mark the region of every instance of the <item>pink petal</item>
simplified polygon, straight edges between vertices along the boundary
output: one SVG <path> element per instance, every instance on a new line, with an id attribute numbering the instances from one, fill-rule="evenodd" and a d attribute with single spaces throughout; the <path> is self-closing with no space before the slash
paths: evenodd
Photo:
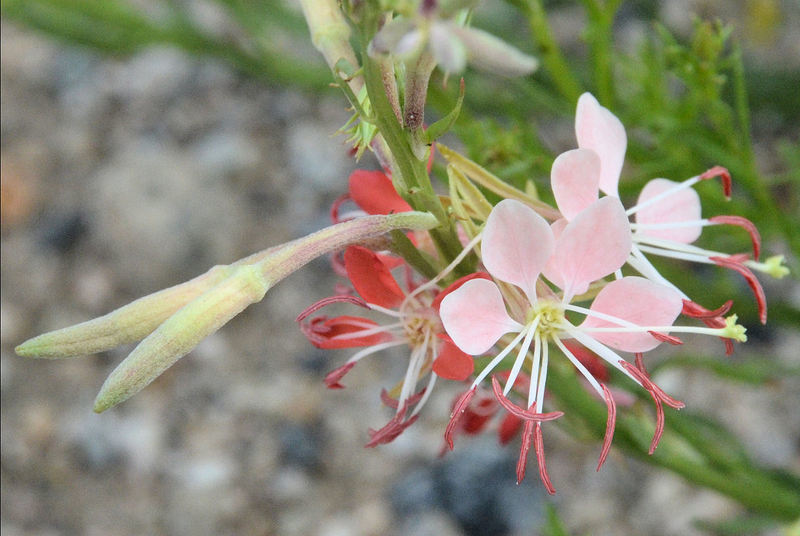
<path id="1" fill-rule="evenodd" d="M 349 246 L 345 252 L 344 259 L 348 277 L 356 290 L 366 302 L 388 308 L 393 308 L 399 306 L 406 296 L 391 274 L 388 268 L 376 253 L 360 246 Z"/>
<path id="2" fill-rule="evenodd" d="M 490 274 L 498 279 L 518 286 L 526 292 L 529 298 L 535 297 L 535 285 L 537 279 L 553 250 L 554 239 L 550 227 L 546 221 L 533 210 L 519 201 L 507 199 L 497 204 L 489 215 L 483 235 L 481 249 L 483 262 Z"/>
<path id="3" fill-rule="evenodd" d="M 603 288 L 592 303 L 591 310 L 618 318 L 642 327 L 671 326 L 683 308 L 683 300 L 679 293 L 673 289 L 641 277 L 629 276 L 610 283 Z M 643 332 L 610 332 L 590 333 L 593 338 L 610 347 L 626 352 L 644 352 L 657 347 L 660 341 L 644 330 Z M 620 327 L 619 324 L 589 315 L 580 327 Z"/>
<path id="4" fill-rule="evenodd" d="M 600 190 L 609 195 L 618 196 L 618 182 L 623 165 L 627 142 L 625 129 L 620 120 L 610 111 L 599 104 L 595 97 L 589 93 L 584 93 L 578 100 L 575 125 L 576 135 L 579 147 L 594 150 L 601 159 Z"/>
<path id="5" fill-rule="evenodd" d="M 435 374 L 443 378 L 452 380 L 461 381 L 465 380 L 471 375 L 474 370 L 474 362 L 473 357 L 463 352 L 452 342 L 445 340 L 441 346 L 438 355 L 434 361 L 432 367 Z"/>
<path id="6" fill-rule="evenodd" d="M 352 199 L 360 208 L 369 214 L 386 214 L 411 211 L 411 207 L 396 191 L 389 177 L 380 171 L 355 170 L 349 177 L 349 192 Z"/>
<path id="7" fill-rule="evenodd" d="M 601 163 L 597 154 L 589 149 L 575 149 L 561 154 L 555 159 L 551 171 L 551 185 L 558 208 L 567 220 L 571 220 L 580 212 L 592 204 L 598 197 Z"/>
<path id="8" fill-rule="evenodd" d="M 602 198 L 581 213 L 565 227 L 556 244 L 546 275 L 551 281 L 563 289 L 568 299 L 587 290 L 590 283 L 611 274 L 625 263 L 630 253 L 632 244 L 630 226 L 622 204 L 616 197 L 608 196 Z"/>
<path id="9" fill-rule="evenodd" d="M 656 224 L 699 221 L 701 217 L 701 203 L 698 194 L 692 189 L 683 189 L 635 212 L 636 222 L 640 224 Z M 644 235 L 688 244 L 694 242 L 700 235 L 703 228 L 699 225 L 666 229 L 643 229 L 639 232 Z M 677 186 L 676 182 L 661 178 L 657 178 L 648 182 L 641 191 L 637 204 L 641 204 L 656 196 Z"/>
<path id="10" fill-rule="evenodd" d="M 486 352 L 506 333 L 521 330 L 522 326 L 509 317 L 501 294 L 495 283 L 484 279 L 474 279 L 465 283 L 459 288 L 446 296 L 442 301 L 440 308 L 440 318 L 445 329 L 456 345 L 467 354 L 476 355 Z"/>

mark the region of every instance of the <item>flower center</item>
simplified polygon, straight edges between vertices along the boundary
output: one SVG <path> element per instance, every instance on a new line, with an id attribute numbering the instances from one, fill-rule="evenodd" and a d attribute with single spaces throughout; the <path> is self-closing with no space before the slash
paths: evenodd
<path id="1" fill-rule="evenodd" d="M 432 337 L 437 333 L 443 331 L 438 317 L 433 309 L 429 307 L 421 307 L 406 316 L 403 324 L 403 328 L 407 339 L 410 345 L 417 347 L 426 344 L 426 340 L 430 343 Z"/>
<path id="2" fill-rule="evenodd" d="M 526 324 L 530 325 L 538 319 L 538 325 L 535 329 L 541 337 L 545 339 L 562 331 L 562 327 L 565 321 L 564 308 L 560 303 L 549 300 L 540 300 L 530 308 L 526 316 Z"/>

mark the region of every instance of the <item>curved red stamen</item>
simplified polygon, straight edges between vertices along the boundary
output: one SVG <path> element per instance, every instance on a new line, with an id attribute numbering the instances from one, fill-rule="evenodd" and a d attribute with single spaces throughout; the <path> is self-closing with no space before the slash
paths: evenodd
<path id="1" fill-rule="evenodd" d="M 767 318 L 767 312 L 766 297 L 762 286 L 756 277 L 750 269 L 741 263 L 744 261 L 735 256 L 728 257 L 709 257 L 710 260 L 719 265 L 734 270 L 744 277 L 748 285 L 754 294 L 758 307 L 760 320 L 762 324 L 766 324 Z"/>
<path id="2" fill-rule="evenodd" d="M 495 396 L 503 408 L 510 413 L 526 421 L 535 421 L 540 422 L 553 420 L 563 416 L 563 412 L 558 411 L 546 413 L 538 413 L 530 409 L 526 410 L 516 405 L 503 395 L 502 390 L 496 376 L 492 375 L 492 385 Z"/>
<path id="3" fill-rule="evenodd" d="M 682 345 L 683 341 L 677 337 L 667 334 L 650 330 L 648 330 L 648 334 L 649 334 L 653 337 L 661 342 L 666 342 L 672 345 Z"/>
<path id="4" fill-rule="evenodd" d="M 624 360 L 620 360 L 619 364 L 640 382 L 645 389 L 649 391 L 669 406 L 675 409 L 681 409 L 685 407 L 684 403 L 666 394 L 663 390 L 650 380 L 649 375 L 638 368 Z"/>
<path id="5" fill-rule="evenodd" d="M 604 398 L 608 409 L 607 424 L 600 456 L 596 471 L 599 471 L 609 454 L 613 437 L 615 428 L 616 414 L 616 406 L 612 395 L 609 389 L 604 384 L 600 384 L 603 391 Z"/>
<path id="6" fill-rule="evenodd" d="M 465 411 L 470 401 L 475 394 L 477 389 L 477 385 L 461 395 L 454 405 L 450 420 L 445 430 L 444 438 L 450 450 L 454 449 L 453 438 L 454 432 L 456 431 L 458 423 Z"/>
<path id="7" fill-rule="evenodd" d="M 682 314 L 690 317 L 699 319 L 707 326 L 711 328 L 718 329 L 725 327 L 725 322 L 722 317 L 729 312 L 733 304 L 733 300 L 729 300 L 716 310 L 709 310 L 698 304 L 689 300 L 684 299 Z M 719 337 L 725 345 L 726 355 L 731 355 L 734 350 L 733 340 L 729 338 Z"/>
<path id="8" fill-rule="evenodd" d="M 535 423 L 532 421 L 525 421 L 522 434 L 520 452 L 516 470 L 517 480 L 517 484 L 520 484 L 523 480 L 525 475 L 527 463 L 527 459 L 531 444 Z"/>
<path id="9" fill-rule="evenodd" d="M 543 440 L 540 421 L 535 423 L 534 440 L 534 447 L 538 464 L 540 477 L 548 493 L 552 495 L 555 495 L 555 490 L 551 482 L 547 472 L 544 451 Z"/>
<path id="10" fill-rule="evenodd" d="M 635 366 L 645 377 L 649 378 L 649 374 L 646 369 L 643 359 L 643 352 L 638 352 L 633 355 L 635 355 Z"/>
<path id="11" fill-rule="evenodd" d="M 751 239 L 753 250 L 753 256 L 755 260 L 759 259 L 761 247 L 761 237 L 759 232 L 754 223 L 746 218 L 734 215 L 721 215 L 709 218 L 710 222 L 722 224 L 733 225 L 743 228 L 749 233 Z"/>
<path id="12" fill-rule="evenodd" d="M 329 372 L 325 377 L 324 382 L 329 389 L 342 389 L 345 387 L 338 382 L 355 366 L 355 362 L 349 362 Z"/>
<path id="13" fill-rule="evenodd" d="M 663 434 L 665 423 L 665 416 L 662 401 L 652 392 L 650 392 L 656 407 L 656 426 L 652 440 L 647 454 L 652 455 L 657 447 Z"/>
<path id="14" fill-rule="evenodd" d="M 370 441 L 365 444 L 365 448 L 372 448 L 382 444 L 388 444 L 398 437 L 403 431 L 413 424 L 418 419 L 419 415 L 415 415 L 404 421 L 406 410 L 406 404 L 385 426 L 378 430 L 370 429 L 368 432 L 370 436 Z"/>
<path id="15" fill-rule="evenodd" d="M 706 180 L 718 177 L 720 177 L 722 182 L 724 195 L 728 201 L 731 197 L 732 187 L 732 178 L 727 168 L 720 166 L 714 166 L 697 177 L 701 180 Z"/>
<path id="16" fill-rule="evenodd" d="M 335 303 L 345 302 L 357 305 L 368 309 L 369 307 L 365 301 L 355 296 L 347 295 L 338 295 L 321 299 L 302 311 L 296 318 L 296 322 L 301 322 L 310 315 L 322 308 L 330 304 Z"/>
<path id="17" fill-rule="evenodd" d="M 720 307 L 714 310 L 709 310 L 698 304 L 690 300 L 684 299 L 683 304 L 682 314 L 693 318 L 704 319 L 710 319 L 723 316 L 729 312 L 733 304 L 733 300 L 728 300 Z"/>
<path id="18" fill-rule="evenodd" d="M 341 277 L 347 278 L 348 276 L 344 261 L 343 255 L 344 251 L 338 251 L 331 254 L 330 259 L 331 266 L 335 274 Z"/>
<path id="19" fill-rule="evenodd" d="M 330 211 L 330 216 L 333 224 L 339 223 L 342 221 L 339 217 L 339 210 L 342 204 L 351 199 L 351 197 L 347 194 L 343 194 L 336 199 L 331 206 Z"/>

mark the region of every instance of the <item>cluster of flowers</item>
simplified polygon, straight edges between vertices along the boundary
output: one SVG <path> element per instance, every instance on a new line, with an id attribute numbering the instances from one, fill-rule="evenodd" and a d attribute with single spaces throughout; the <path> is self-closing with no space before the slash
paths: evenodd
<path id="1" fill-rule="evenodd" d="M 731 301 L 713 310 L 696 303 L 657 271 L 646 255 L 658 255 L 730 268 L 743 275 L 755 294 L 761 321 L 766 322 L 766 301 L 753 269 L 777 275 L 784 269 L 778 257 L 759 263 L 760 239 L 754 224 L 738 216 L 701 217 L 700 199 L 692 186 L 700 181 L 720 178 L 725 195 L 730 196 L 731 178 L 724 168 L 716 167 L 680 183 L 660 178 L 647 182 L 634 206 L 625 209 L 616 192 L 628 140 L 620 120 L 587 93 L 578 100 L 575 126 L 578 148 L 559 155 L 552 166 L 551 185 L 561 218 L 550 223 L 525 203 L 508 198 L 495 205 L 478 234 L 464 239 L 465 249 L 438 277 L 425 281 L 398 257 L 353 245 L 333 264 L 353 285 L 309 307 L 298 318 L 302 331 L 319 348 L 361 348 L 347 362 L 327 375 L 325 382 L 329 388 L 342 388 L 341 379 L 362 358 L 392 347 L 407 346 L 411 353 L 405 378 L 380 396 L 396 413 L 384 427 L 370 431 L 369 447 L 390 442 L 416 421 L 438 378 L 463 382 L 474 376 L 474 357 L 497 351 L 454 403 L 452 417 L 444 433 L 446 446 L 452 449 L 455 435 L 479 433 L 502 407 L 507 414 L 499 426 L 500 440 L 507 443 L 521 429 L 522 443 L 517 471 L 518 481 L 524 477 L 527 457 L 532 442 L 542 481 L 549 492 L 554 493 L 545 465 L 541 423 L 561 417 L 560 411 L 543 412 L 550 349 L 563 353 L 608 407 L 608 420 L 598 470 L 608 455 L 615 427 L 616 407 L 605 366 L 611 366 L 650 393 L 656 405 L 657 422 L 650 452 L 655 450 L 664 428 L 664 405 L 680 409 L 684 404 L 666 394 L 649 378 L 642 355 L 662 343 L 681 344 L 680 333 L 696 333 L 721 337 L 729 354 L 735 341 L 745 341 L 744 328 L 730 315 Z M 349 198 L 360 210 L 342 216 L 340 199 L 331 212 L 335 221 L 365 214 L 387 214 L 411 210 L 383 172 L 356 171 L 350 178 Z M 714 252 L 692 245 L 706 225 L 736 225 L 750 233 L 753 254 Z M 327 316 L 318 312 L 325 306 L 343 301 L 384 315 L 390 319 L 385 325 L 361 316 Z M 473 248 L 483 268 L 442 288 L 441 283 Z M 705 326 L 674 324 L 680 315 L 701 321 Z M 427 248 L 424 236 L 411 236 L 421 250 Z M 639 275 L 622 275 L 626 265 Z M 490 375 L 491 391 L 481 386 Z M 392 276 L 392 269 L 402 274 L 400 282 Z"/>

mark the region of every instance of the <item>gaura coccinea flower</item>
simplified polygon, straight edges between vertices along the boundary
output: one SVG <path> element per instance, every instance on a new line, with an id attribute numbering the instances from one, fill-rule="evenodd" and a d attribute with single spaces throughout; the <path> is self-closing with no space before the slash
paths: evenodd
<path id="1" fill-rule="evenodd" d="M 694 302 L 674 284 L 660 275 L 645 254 L 656 255 L 729 268 L 743 275 L 756 297 L 761 322 L 766 323 L 767 311 L 764 291 L 752 270 L 760 271 L 779 278 L 787 274 L 789 270 L 782 265 L 783 256 L 774 256 L 760 263 L 760 236 L 754 224 L 741 216 L 727 215 L 702 218 L 700 197 L 692 188 L 697 182 L 719 177 L 722 181 L 725 197 L 731 198 L 731 176 L 725 168 L 716 166 L 703 173 L 679 183 L 663 178 L 652 179 L 644 186 L 635 205 L 625 211 L 627 217 L 633 216 L 631 250 L 627 263 L 646 278 L 670 287 L 680 293 L 684 303 L 683 314 L 703 320 L 712 327 L 723 327 L 721 318 L 730 308 L 729 302 L 717 311 L 710 311 Z M 621 121 L 590 94 L 585 92 L 579 99 L 576 112 L 575 130 L 579 148 L 564 153 L 557 157 L 552 167 L 551 184 L 558 207 L 568 222 L 597 199 L 600 191 L 609 196 L 618 197 L 618 184 L 627 146 L 627 135 Z M 704 226 L 735 225 L 749 232 L 754 254 L 728 254 L 691 245 L 699 237 Z M 727 340 L 728 351 L 732 348 Z"/>
<path id="2" fill-rule="evenodd" d="M 471 279 L 444 297 L 440 309 L 441 320 L 447 333 L 461 350 L 472 355 L 484 354 L 503 338 L 503 348 L 478 375 L 456 405 L 445 438 L 450 446 L 463 409 L 467 407 L 481 382 L 515 349 L 519 348 L 503 390 L 496 376 L 491 379 L 497 401 L 508 411 L 524 420 L 522 446 L 517 472 L 519 481 L 524 477 L 527 455 L 532 439 L 542 480 L 550 493 L 555 493 L 545 467 L 541 423 L 561 417 L 561 412 L 542 412 L 551 342 L 581 373 L 608 405 L 608 423 L 598 470 L 607 456 L 613 435 L 616 407 L 610 390 L 596 379 L 563 341 L 572 339 L 591 351 L 650 392 L 656 401 L 660 423 L 662 403 L 678 409 L 684 405 L 667 395 L 650 380 L 641 364 L 635 366 L 624 359 L 617 351 L 640 354 L 654 348 L 664 341 L 679 342 L 669 333 L 680 332 L 702 333 L 744 340 L 744 328 L 737 325 L 735 315 L 728 319 L 725 328 L 672 326 L 683 307 L 681 295 L 671 288 L 640 277 L 621 277 L 605 285 L 588 308 L 571 303 L 574 297 L 586 291 L 590 284 L 618 271 L 630 254 L 632 243 L 630 226 L 624 208 L 616 197 L 608 196 L 594 202 L 565 224 L 552 227 L 529 207 L 515 200 L 504 200 L 497 204 L 488 217 L 481 239 L 481 257 L 488 272 L 500 284 L 484 279 Z M 506 398 L 527 360 L 531 372 L 526 405 L 521 407 Z M 567 312 L 583 315 L 585 320 L 578 325 L 567 318 Z M 655 449 L 662 429 L 657 428 L 651 450 Z M 543 273 L 558 293 L 540 278 Z"/>
<path id="3" fill-rule="evenodd" d="M 297 317 L 303 332 L 312 344 L 320 348 L 362 348 L 345 363 L 328 374 L 325 379 L 326 386 L 333 389 L 343 388 L 341 379 L 364 357 L 395 347 L 408 347 L 410 351 L 406 374 L 398 386 L 388 392 L 384 390 L 381 396 L 384 403 L 396 410 L 395 416 L 380 430 L 370 430 L 370 440 L 365 446 L 372 447 L 392 441 L 418 418 L 419 413 L 430 395 L 438 377 L 462 381 L 471 375 L 474 367 L 472 357 L 459 350 L 445 334 L 439 318 L 438 308 L 443 294 L 435 284 L 415 285 L 410 270 L 406 267 L 406 290 L 402 289 L 391 273 L 388 261 L 371 250 L 358 246 L 351 246 L 344 252 L 344 266 L 350 282 L 360 297 L 341 295 L 324 299 L 312 305 Z M 389 323 L 381 324 L 367 318 L 356 316 L 311 316 L 323 307 L 340 302 L 351 303 L 382 314 L 390 319 Z M 428 376 L 426 384 L 421 390 L 417 386 Z"/>

